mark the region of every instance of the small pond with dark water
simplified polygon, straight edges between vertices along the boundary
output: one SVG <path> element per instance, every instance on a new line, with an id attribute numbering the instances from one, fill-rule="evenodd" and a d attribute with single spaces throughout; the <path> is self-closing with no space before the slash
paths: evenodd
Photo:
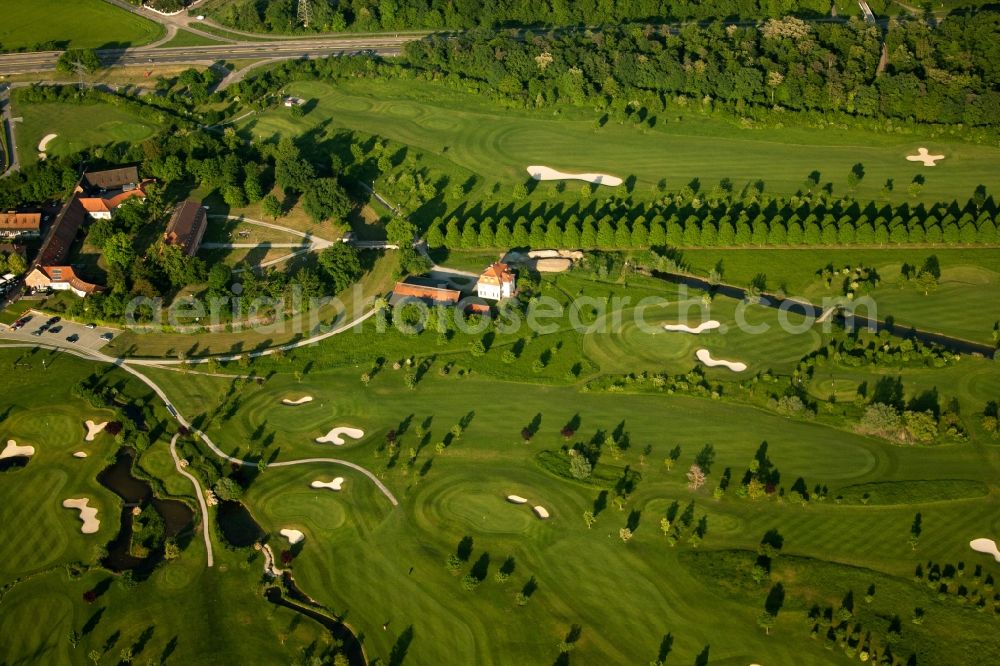
<path id="1" fill-rule="evenodd" d="M 192 523 L 194 515 L 190 507 L 182 501 L 157 498 L 148 482 L 135 477 L 132 473 L 134 454 L 131 449 L 125 448 L 120 451 L 115 463 L 98 474 L 98 481 L 119 496 L 124 502 L 121 518 L 121 528 L 118 535 L 108 546 L 108 556 L 103 563 L 114 571 L 140 568 L 141 564 L 152 568 L 162 556 L 162 548 L 145 558 L 138 558 L 132 555 L 129 549 L 132 533 L 134 506 L 143 506 L 148 511 L 150 506 L 161 516 L 165 524 L 165 537 L 176 537 L 185 531 Z"/>

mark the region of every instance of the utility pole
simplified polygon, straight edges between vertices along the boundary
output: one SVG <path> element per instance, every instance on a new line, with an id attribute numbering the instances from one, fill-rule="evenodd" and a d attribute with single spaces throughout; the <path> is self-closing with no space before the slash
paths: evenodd
<path id="1" fill-rule="evenodd" d="M 308 27 L 311 21 L 311 0 L 298 0 L 297 13 L 298 21 L 302 23 L 304 27 Z"/>

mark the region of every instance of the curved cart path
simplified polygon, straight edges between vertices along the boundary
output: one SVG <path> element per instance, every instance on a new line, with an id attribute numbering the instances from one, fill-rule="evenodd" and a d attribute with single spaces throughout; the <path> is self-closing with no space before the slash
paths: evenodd
<path id="1" fill-rule="evenodd" d="M 202 518 L 203 536 L 205 544 L 207 556 L 207 567 L 211 568 L 214 564 L 213 548 L 210 536 L 209 519 L 209 514 L 207 504 L 198 479 L 186 471 L 181 464 L 180 459 L 176 451 L 176 441 L 180 437 L 180 433 L 176 433 L 172 438 L 169 445 L 171 455 L 173 458 L 177 471 L 191 482 L 194 487 L 195 494 L 199 502 Z"/>

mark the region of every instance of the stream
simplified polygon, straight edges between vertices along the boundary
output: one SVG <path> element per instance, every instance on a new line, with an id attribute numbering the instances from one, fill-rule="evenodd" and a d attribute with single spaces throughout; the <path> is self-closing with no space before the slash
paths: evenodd
<path id="1" fill-rule="evenodd" d="M 880 332 L 884 330 L 895 337 L 915 339 L 923 343 L 937 345 L 956 353 L 965 354 L 976 354 L 992 359 L 996 350 L 989 345 L 895 324 L 859 315 L 846 314 L 838 308 L 830 319 L 842 327 L 851 330 L 858 328 L 869 328 Z M 650 271 L 651 276 L 667 282 L 714 293 L 742 301 L 746 298 L 747 290 L 739 287 L 723 284 L 713 284 L 704 279 L 684 274 L 658 271 Z M 760 305 L 817 319 L 822 315 L 822 309 L 814 304 L 796 299 L 783 298 L 769 293 L 762 293 L 760 297 Z"/>

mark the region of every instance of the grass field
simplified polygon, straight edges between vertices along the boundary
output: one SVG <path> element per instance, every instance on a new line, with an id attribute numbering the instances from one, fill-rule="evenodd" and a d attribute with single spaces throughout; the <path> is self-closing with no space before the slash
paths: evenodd
<path id="1" fill-rule="evenodd" d="M 979 183 L 996 191 L 1000 149 L 958 142 L 879 135 L 852 130 L 770 129 L 741 129 L 729 123 L 704 118 L 695 113 L 661 118 L 655 129 L 638 130 L 630 126 L 609 125 L 595 130 L 595 114 L 584 110 L 566 109 L 560 117 L 490 108 L 486 100 L 442 86 L 418 81 L 341 81 L 335 86 L 320 82 L 298 82 L 288 86 L 288 92 L 318 103 L 303 119 L 295 119 L 281 106 L 242 123 L 245 131 L 254 136 L 299 135 L 321 127 L 321 133 L 343 128 L 381 136 L 427 153 L 430 166 L 437 166 L 455 182 L 464 182 L 471 173 L 477 177 L 480 196 L 496 182 L 508 189 L 527 180 L 527 165 L 546 165 L 562 170 L 595 171 L 639 179 L 635 190 L 642 195 L 663 178 L 669 189 L 678 189 L 696 178 L 707 191 L 723 178 L 731 178 L 737 190 L 752 180 L 763 179 L 767 192 L 795 193 L 812 170 L 820 171 L 822 183 L 832 182 L 835 193 L 846 193 L 848 172 L 855 163 L 863 163 L 866 174 L 855 194 L 860 199 L 878 199 L 885 180 L 894 179 L 894 201 L 906 200 L 906 187 L 917 173 L 927 177 L 920 201 L 936 201 L 968 196 Z M 949 157 L 932 170 L 915 166 L 904 157 L 922 144 Z M 555 183 L 541 183 L 533 195 L 545 199 L 559 198 Z M 571 183 L 566 196 L 576 197 L 580 187 Z"/>
<path id="2" fill-rule="evenodd" d="M 40 104 L 15 104 L 15 114 L 25 119 L 17 128 L 18 155 L 25 165 L 36 163 L 38 156 L 38 143 L 49 133 L 59 135 L 48 143 L 46 153 L 54 155 L 65 155 L 88 148 L 122 142 L 137 143 L 153 135 L 158 128 L 155 117 L 142 118 L 128 111 L 106 104 L 91 104 L 83 105 L 53 102 Z"/>
<path id="3" fill-rule="evenodd" d="M 174 37 L 170 40 L 162 45 L 164 48 L 175 47 L 191 47 L 211 45 L 220 45 L 220 40 L 214 39 L 181 29 L 179 29 Z"/>
<path id="4" fill-rule="evenodd" d="M 991 343 L 993 326 L 1000 318 L 1000 304 L 996 297 L 1000 279 L 1000 251 L 977 249 L 840 249 L 812 249 L 795 250 L 686 250 L 683 255 L 695 273 L 706 275 L 721 261 L 724 282 L 746 286 L 759 274 L 765 274 L 769 289 L 782 289 L 790 295 L 803 297 L 819 304 L 823 298 L 840 296 L 842 277 L 835 278 L 830 288 L 816 272 L 831 264 L 836 268 L 863 266 L 876 268 L 881 280 L 880 285 L 866 294 L 876 302 L 878 318 L 893 317 L 897 323 L 980 342 Z M 938 257 L 943 272 L 938 286 L 926 294 L 915 285 L 902 279 L 900 270 L 903 263 L 920 266 L 931 253 Z"/>
<path id="5" fill-rule="evenodd" d="M 57 49 L 74 48 L 115 48 L 134 47 L 152 42 L 162 35 L 163 29 L 159 24 L 123 10 L 102 0 L 74 0 L 71 11 L 62 0 L 4 0 L 4 19 L 0 27 L 0 46 L 7 50 L 33 50 L 36 45 L 54 42 Z"/>
<path id="6" fill-rule="evenodd" d="M 368 654 L 386 657 L 412 634 L 406 658 L 420 664 L 456 660 L 483 663 L 549 663 L 559 655 L 555 647 L 575 623 L 583 628 L 572 658 L 585 663 L 643 663 L 654 658 L 664 635 L 673 635 L 673 662 L 690 663 L 708 646 L 714 663 L 836 664 L 841 659 L 806 639 L 808 599 L 840 599 L 849 588 L 859 597 L 873 581 L 886 593 L 871 610 L 877 615 L 910 613 L 913 603 L 925 604 L 950 629 L 908 629 L 898 652 L 918 651 L 921 663 L 956 663 L 948 647 L 996 622 L 924 593 L 908 579 L 918 561 L 971 561 L 999 574 L 991 560 L 974 558 L 966 546 L 971 535 L 998 530 L 996 478 L 983 471 L 997 468 L 998 451 L 980 446 L 901 449 L 815 424 L 792 422 L 750 408 L 689 398 L 579 393 L 578 389 L 499 382 L 489 378 L 427 376 L 414 392 L 405 388 L 398 373 L 387 369 L 362 390 L 355 369 L 315 369 L 299 380 L 284 371 L 227 399 L 230 380 L 150 370 L 182 410 L 219 412 L 234 404 L 232 416 L 214 420 L 207 431 L 223 448 L 244 452 L 243 442 L 266 442 L 264 451 L 280 460 L 330 454 L 375 468 L 402 501 L 395 510 L 361 476 L 333 467 L 269 469 L 250 486 L 248 502 L 261 525 L 273 535 L 287 526 L 304 531 L 307 539 L 294 564 L 295 578 L 313 597 L 346 616 L 356 628 L 389 626 L 366 634 Z M 762 439 L 785 484 L 798 477 L 850 494 L 858 484 L 944 478 L 968 481 L 917 486 L 904 505 L 812 504 L 807 508 L 726 497 L 720 501 L 686 490 L 682 473 L 704 443 L 714 444 L 713 480 L 727 467 L 738 477 Z M 535 461 L 539 452 L 560 447 L 559 428 L 575 416 L 580 418 L 577 440 L 622 424 L 632 443 L 620 461 L 603 458 L 597 469 L 613 478 L 628 464 L 643 476 L 622 512 L 610 503 L 589 531 L 581 518 L 601 489 L 552 476 Z M 703 568 L 727 549 L 754 549 L 763 534 L 774 527 L 784 536 L 784 554 L 799 556 L 794 569 L 776 568 L 774 581 L 783 580 L 790 597 L 774 631 L 767 637 L 753 622 L 768 586 L 722 591 L 705 581 Z M 702 548 L 668 547 L 657 524 L 674 500 L 683 508 L 693 498 L 696 520 L 706 515 L 708 527 Z M 311 440 L 337 424 L 364 428 L 365 439 L 334 450 Z M 547 507 L 553 516 L 546 523 L 502 499 L 513 492 Z M 472 552 L 453 577 L 443 562 L 464 537 L 472 538 Z M 922 512 L 926 532 L 916 553 L 906 542 L 914 511 Z M 469 426 L 440 454 L 433 448 L 453 424 L 471 415 Z M 397 462 L 377 450 L 389 429 L 396 429 L 401 455 Z M 310 481 L 345 476 L 344 492 L 311 491 Z M 668 472 L 659 462 L 675 444 L 684 451 L 676 468 Z M 537 435 L 526 445 L 516 433 L 537 416 L 541 419 Z M 458 579 L 469 570 L 484 578 L 474 591 L 465 591 Z M 630 517 L 638 521 L 634 538 L 624 545 L 617 536 Z M 309 394 L 317 399 L 302 407 L 283 407 L 281 399 Z M 532 579 L 537 588 L 524 607 L 514 597 Z M 514 572 L 501 584 L 493 576 L 512 557 Z M 711 629 L 720 613 L 728 618 L 724 635 Z M 988 641 L 985 654 L 1000 655 L 1000 643 Z M 640 461 L 646 443 L 653 451 Z"/>
<path id="7" fill-rule="evenodd" d="M 120 500 L 96 481 L 96 474 L 107 465 L 117 448 L 113 436 L 101 433 L 94 442 L 84 442 L 85 419 L 106 420 L 114 415 L 107 409 L 95 409 L 70 393 L 71 386 L 93 372 L 103 373 L 105 369 L 69 356 L 19 350 L 0 350 L 0 362 L 7 368 L 0 379 L 3 419 L 0 423 L 0 439 L 36 446 L 36 453 L 24 469 L 0 472 L 0 636 L 0 661 L 7 663 L 82 664 L 93 649 L 108 663 L 116 663 L 121 649 L 131 647 L 136 660 L 164 663 L 190 663 L 238 658 L 278 662 L 287 654 L 328 645 L 329 639 L 321 627 L 264 601 L 255 587 L 262 565 L 259 557 L 251 563 L 244 555 L 217 549 L 215 569 L 206 569 L 203 543 L 190 537 L 179 541 L 185 546 L 178 559 L 155 570 L 151 577 L 130 590 L 122 586 L 117 576 L 93 565 L 102 547 L 115 536 L 119 528 Z M 158 440 L 143 456 L 140 463 L 146 472 L 163 481 L 169 492 L 192 501 L 190 484 L 176 473 L 164 440 Z M 81 535 L 78 514 L 61 506 L 63 498 L 88 497 L 99 512 L 100 530 L 94 535 Z M 150 403 L 149 390 L 113 370 L 107 380 L 117 385 L 122 399 Z M 100 592 L 95 603 L 85 604 L 82 593 L 93 588 Z M 65 566 L 77 562 L 84 574 L 71 578 Z M 79 645 L 74 649 L 68 640 L 72 630 L 79 634 Z M 81 449 L 91 454 L 80 460 L 70 454 Z M 157 404 L 157 417 L 167 415 Z"/>
<path id="8" fill-rule="evenodd" d="M 363 635 L 366 655 L 391 663 L 551 663 L 559 658 L 559 644 L 571 635 L 573 663 L 649 663 L 668 645 L 668 663 L 755 663 L 838 664 L 844 656 L 808 639 L 812 604 L 836 606 L 849 591 L 859 600 L 871 584 L 879 592 L 853 615 L 880 643 L 895 614 L 906 620 L 918 605 L 934 620 L 921 626 L 906 623 L 892 651 L 920 663 L 965 664 L 961 645 L 978 640 L 985 664 L 1000 659 L 1000 641 L 981 638 L 996 633 L 992 600 L 983 613 L 956 603 L 959 581 L 942 595 L 911 579 L 916 564 L 965 562 L 969 597 L 988 596 L 984 575 L 1000 576 L 1000 565 L 969 551 L 969 539 L 1000 532 L 1000 449 L 974 429 L 969 443 L 904 448 L 821 423 L 787 419 L 747 404 L 677 395 L 583 391 L 582 380 L 602 373 L 688 371 L 695 345 L 750 363 L 751 369 L 789 372 L 797 359 L 823 341 L 818 333 L 747 335 L 732 329 L 696 336 L 646 333 L 626 325 L 619 334 L 575 333 L 560 323 L 552 332 L 525 338 L 513 363 L 499 360 L 525 333 L 498 333 L 483 357 L 469 354 L 470 335 L 437 344 L 429 334 L 378 333 L 370 324 L 321 344 L 243 366 L 227 363 L 224 373 L 255 371 L 263 383 L 144 366 L 174 405 L 228 453 L 275 462 L 330 456 L 361 464 L 379 476 L 400 501 L 396 508 L 361 473 L 324 462 L 267 469 L 250 480 L 244 502 L 277 549 L 288 548 L 278 531 L 291 527 L 307 535 L 291 566 L 297 585 Z M 232 613 L 212 617 L 208 599 L 226 598 L 249 631 L 270 616 L 250 584 L 260 563 L 240 551 L 216 550 L 224 565 L 205 572 L 197 540 L 181 556 L 131 593 L 130 599 L 158 607 L 181 603 L 203 632 L 213 628 L 235 642 Z M 959 398 L 969 420 L 1000 387 L 996 365 L 978 358 L 941 369 L 884 369 L 905 378 L 908 394 L 934 386 Z M 711 491 L 726 474 L 737 484 L 763 441 L 784 490 L 800 477 L 807 488 L 828 486 L 830 499 L 799 506 L 773 497 L 753 501 L 728 492 L 715 499 Z M 568 274 L 544 281 L 540 291 L 564 303 L 577 296 L 632 298 L 676 293 L 677 287 L 633 275 L 625 285 Z M 51 607 L 72 627 L 74 595 L 58 588 L 59 570 L 14 588 L 3 601 L 25 617 Z M 620 454 L 605 451 L 586 483 L 567 478 L 562 427 L 573 423 L 569 442 L 601 442 L 612 431 L 626 444 Z M 261 647 L 275 632 L 287 641 L 283 654 L 316 639 L 309 627 L 275 615 L 270 628 L 231 653 L 279 651 L 278 643 Z M 754 583 L 750 574 L 757 545 L 769 530 L 778 530 L 784 543 L 768 582 Z M 143 467 L 181 497 L 189 496 L 160 441 L 141 458 Z M 139 642 L 144 623 L 128 622 L 132 608 L 123 602 L 87 643 L 92 645 L 123 624 L 121 644 Z M 807 389 L 819 393 L 833 385 L 846 394 L 873 370 L 819 370 Z M 755 622 L 773 583 L 784 585 L 784 603 L 768 635 Z M 188 636 L 184 619 L 159 621 L 146 653 L 156 658 L 173 635 Z M 683 473 L 709 443 L 712 449 L 707 486 L 690 491 Z M 314 441 L 336 425 L 362 428 L 366 436 L 339 448 Z M 412 355 L 422 371 L 412 389 L 392 362 Z M 718 298 L 709 315 L 729 325 L 737 315 L 737 304 Z M 197 472 L 211 453 L 187 440 L 181 450 Z M 631 472 L 638 473 L 619 507 L 606 492 Z M 666 515 L 679 527 L 679 543 L 671 547 L 659 528 Z M 61 375 L 63 392 L 87 365 L 73 360 Z M 346 479 L 342 492 L 310 489 L 312 480 Z M 775 323 L 771 311 L 753 307 L 745 313 L 751 324 Z M 678 319 L 673 306 L 648 313 L 653 324 Z M 26 634 L 16 654 L 47 644 L 45 637 Z M 908 541 L 916 511 L 924 529 L 916 549 Z M 358 379 L 381 356 L 382 364 L 366 387 Z M 540 374 L 530 367 L 546 350 L 552 358 Z M 280 402 L 305 395 L 315 400 L 294 408 Z M 681 453 L 672 469 L 662 462 L 676 445 Z M 527 507 L 505 502 L 508 493 L 529 498 Z M 552 515 L 544 522 L 530 513 L 536 503 Z M 564 375 L 577 362 L 584 369 L 574 381 Z M 728 371 L 712 370 L 710 379 L 734 379 Z M 6 381 L 27 381 L 33 374 L 23 370 Z M 628 525 L 634 536 L 624 544 L 618 531 Z M 583 522 L 585 511 L 597 513 L 592 529 Z M 390 429 L 395 432 L 395 451 L 385 449 Z M 21 402 L 33 395 L 12 385 Z M 726 632 L 717 631 L 718 617 L 726 617 Z M 457 552 L 454 572 L 444 565 Z M 699 524 L 701 543 L 689 538 Z M 113 585 L 108 604 L 121 598 Z"/>

